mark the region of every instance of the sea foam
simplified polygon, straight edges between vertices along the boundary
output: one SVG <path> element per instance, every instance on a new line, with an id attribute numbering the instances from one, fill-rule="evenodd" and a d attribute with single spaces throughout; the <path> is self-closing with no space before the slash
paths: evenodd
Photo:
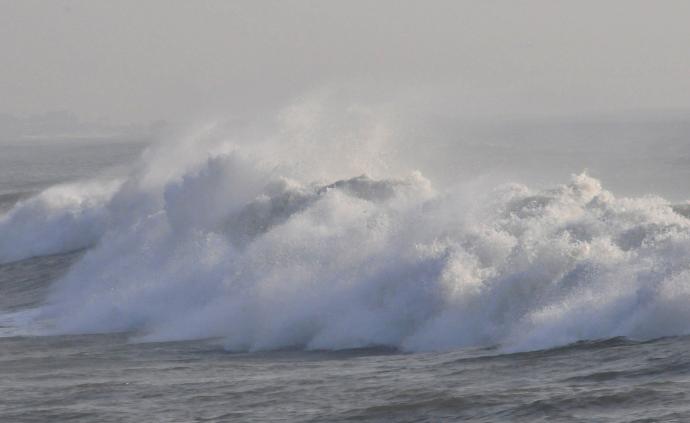
<path id="1" fill-rule="evenodd" d="M 0 262 L 88 247 L 88 251 L 53 288 L 48 301 L 35 319 L 52 334 L 130 331 L 136 339 L 149 341 L 221 338 L 229 350 L 255 350 L 285 348 L 338 349 L 385 345 L 410 351 L 443 350 L 467 346 L 496 345 L 515 350 L 542 348 L 583 340 L 623 336 L 642 339 L 690 333 L 690 221 L 658 197 L 618 198 L 587 174 L 574 175 L 569 182 L 538 190 L 514 182 L 493 187 L 461 184 L 454 187 L 436 187 L 418 171 L 392 171 L 379 165 L 361 144 L 326 148 L 310 153 L 305 137 L 323 137 L 323 131 L 294 130 L 295 126 L 315 124 L 302 116 L 268 142 L 243 144 L 230 140 L 189 137 L 185 142 L 152 147 L 125 180 L 55 187 L 20 203 L 0 218 Z M 371 141 L 386 131 L 371 125 L 353 135 Z"/>

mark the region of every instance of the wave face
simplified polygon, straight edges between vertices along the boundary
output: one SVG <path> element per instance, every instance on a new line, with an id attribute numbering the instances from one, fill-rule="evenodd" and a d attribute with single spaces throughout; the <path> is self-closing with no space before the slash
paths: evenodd
<path id="1" fill-rule="evenodd" d="M 54 286 L 49 302 L 40 308 L 38 319 L 50 334 L 132 331 L 140 340 L 175 340 L 221 337 L 229 350 L 256 350 L 281 348 L 340 349 L 381 345 L 414 351 L 498 344 L 509 350 L 538 349 L 582 340 L 623 336 L 642 339 L 690 333 L 690 221 L 660 198 L 617 198 L 586 174 L 575 175 L 570 182 L 540 191 L 515 183 L 489 188 L 473 185 L 437 189 L 420 172 L 394 172 L 380 166 L 366 146 L 375 145 L 385 131 L 374 124 L 355 134 L 361 142 L 334 141 L 313 153 L 308 137 L 321 138 L 319 130 L 295 130 L 314 123 L 299 113 L 296 125 L 293 113 L 275 141 L 242 143 L 206 135 L 152 148 L 125 180 L 55 187 L 20 203 L 0 218 L 0 262 L 91 247 Z"/>

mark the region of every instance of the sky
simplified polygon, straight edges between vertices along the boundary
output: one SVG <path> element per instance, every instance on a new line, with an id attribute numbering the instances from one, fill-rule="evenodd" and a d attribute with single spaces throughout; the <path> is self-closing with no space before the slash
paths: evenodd
<path id="1" fill-rule="evenodd" d="M 278 107 L 306 93 L 326 88 L 344 91 L 353 98 L 366 101 L 417 101 L 467 117 L 579 115 L 651 110 L 658 111 L 690 110 L 690 1 L 581 1 L 537 0 L 513 1 L 350 1 L 298 1 L 52 0 L 0 0 L 0 113 L 18 116 L 68 110 L 83 119 L 103 120 L 119 124 L 160 120 L 181 121 L 212 114 L 241 115 Z"/>

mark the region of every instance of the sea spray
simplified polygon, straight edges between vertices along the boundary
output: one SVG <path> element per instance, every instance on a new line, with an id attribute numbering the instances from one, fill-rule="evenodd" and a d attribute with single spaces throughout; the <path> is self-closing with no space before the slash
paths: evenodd
<path id="1" fill-rule="evenodd" d="M 255 350 L 283 348 L 340 349 L 383 345 L 410 351 L 439 350 L 482 345 L 501 345 L 504 349 L 525 350 L 618 336 L 644 339 L 690 333 L 690 221 L 658 197 L 618 198 L 585 173 L 573 176 L 570 182 L 539 190 L 516 183 L 490 186 L 459 182 L 455 187 L 437 187 L 417 170 L 400 171 L 401 165 L 379 167 L 379 158 L 390 155 L 359 151 L 362 143 L 340 145 L 352 136 L 373 137 L 380 148 L 381 125 L 362 125 L 373 129 L 326 141 L 315 154 L 307 137 L 325 136 L 319 118 L 300 120 L 267 140 L 250 143 L 214 138 L 152 147 L 124 181 L 56 187 L 21 202 L 0 218 L 0 258 L 5 262 L 32 256 L 91 247 L 53 287 L 48 301 L 35 319 L 48 334 L 129 332 L 140 341 L 222 338 L 228 350 Z M 316 125 L 310 133 L 303 126 Z"/>

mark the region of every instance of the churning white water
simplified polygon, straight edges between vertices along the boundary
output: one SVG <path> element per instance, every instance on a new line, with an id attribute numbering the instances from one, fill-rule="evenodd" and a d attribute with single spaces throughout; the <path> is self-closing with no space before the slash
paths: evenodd
<path id="1" fill-rule="evenodd" d="M 221 337 L 228 350 L 257 350 L 282 348 L 331 349 L 388 346 L 410 351 L 443 350 L 466 346 L 499 345 L 506 350 L 528 350 L 570 343 L 579 340 L 623 336 L 642 339 L 690 333 L 690 222 L 684 209 L 658 197 L 625 198 L 603 189 L 599 181 L 583 172 L 543 190 L 516 183 L 497 184 L 459 180 L 439 187 L 405 161 L 395 162 L 393 133 L 355 111 L 345 115 L 355 129 L 348 132 L 319 122 L 309 110 L 292 108 L 281 114 L 277 130 L 248 140 L 206 128 L 176 143 L 161 143 L 150 148 L 126 177 L 55 186 L 20 202 L 0 218 L 0 263 L 87 248 L 86 252 L 54 286 L 47 302 L 26 325 L 39 325 L 45 334 L 131 332 L 140 340 L 181 340 Z"/>

